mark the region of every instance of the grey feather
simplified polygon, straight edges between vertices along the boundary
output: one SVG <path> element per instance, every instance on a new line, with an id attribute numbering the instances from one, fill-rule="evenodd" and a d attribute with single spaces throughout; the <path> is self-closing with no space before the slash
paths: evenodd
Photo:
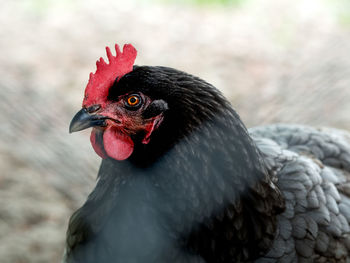
<path id="1" fill-rule="evenodd" d="M 265 144 L 262 150 L 264 155 L 275 162 L 277 168 L 279 162 L 283 163 L 277 174 L 278 178 L 277 185 L 281 190 L 285 200 L 286 208 L 283 214 L 277 217 L 279 231 L 276 238 L 282 237 L 285 241 L 285 254 L 281 257 L 277 257 L 276 247 L 272 248 L 274 252 L 265 256 L 276 256 L 274 262 L 337 262 L 346 257 L 350 252 L 350 137 L 347 133 L 332 129 L 321 129 L 317 130 L 309 127 L 292 125 L 270 125 L 272 126 L 260 127 L 251 129 L 254 138 L 262 138 Z M 289 153 L 289 159 L 283 157 L 284 153 Z M 350 255 L 348 261 L 343 262 L 350 262 Z"/>
<path id="2" fill-rule="evenodd" d="M 295 214 L 294 211 L 294 207 L 291 201 L 287 200 L 286 201 L 285 205 L 286 207 L 284 213 L 282 215 L 287 218 L 290 219 L 292 219 L 293 218 Z"/>
<path id="3" fill-rule="evenodd" d="M 325 233 L 321 231 L 318 234 L 316 241 L 316 248 L 318 252 L 325 253 L 327 251 L 329 244 L 329 236 Z"/>
<path id="4" fill-rule="evenodd" d="M 329 194 L 326 195 L 327 203 L 327 207 L 331 213 L 338 214 L 339 212 L 338 204 L 337 203 L 333 196 Z"/>
<path id="5" fill-rule="evenodd" d="M 266 256 L 268 257 L 279 258 L 283 256 L 285 252 L 286 248 L 286 244 L 284 240 L 282 238 L 278 237 L 279 238 L 276 238 L 273 244 L 273 249 L 271 249 L 269 253 Z"/>
<path id="6" fill-rule="evenodd" d="M 342 201 L 341 200 L 341 198 L 337 188 L 338 186 L 339 188 L 338 184 L 336 188 L 336 185 L 335 184 L 329 183 L 325 183 L 323 186 L 324 190 L 326 194 L 332 196 L 336 202 Z"/>
<path id="7" fill-rule="evenodd" d="M 284 217 L 283 216 L 279 216 L 279 221 L 280 235 L 286 240 L 290 238 L 292 233 L 292 225 L 290 221 Z"/>
<path id="8" fill-rule="evenodd" d="M 319 209 L 310 211 L 308 214 L 313 220 L 319 224 L 324 226 L 328 226 L 330 222 L 330 214 L 326 206 L 325 205 L 321 205 Z"/>
<path id="9" fill-rule="evenodd" d="M 342 234 L 347 233 L 349 233 L 350 230 L 349 223 L 343 214 L 342 215 L 341 213 L 337 215 L 337 217 L 340 223 L 341 227 Z"/>
<path id="10" fill-rule="evenodd" d="M 313 255 L 314 251 L 315 243 L 313 240 L 306 239 L 300 240 L 297 239 L 295 242 L 296 250 L 298 254 L 299 254 L 303 257 L 309 258 Z"/>
<path id="11" fill-rule="evenodd" d="M 338 177 L 329 167 L 324 167 L 321 172 L 321 175 L 323 179 L 331 183 L 336 184 L 334 183 L 339 183 L 340 181 L 339 175 Z"/>
<path id="12" fill-rule="evenodd" d="M 341 203 L 339 206 L 340 211 L 345 218 L 346 218 L 347 222 L 350 222 L 350 206 L 346 205 L 345 203 Z"/>
<path id="13" fill-rule="evenodd" d="M 307 227 L 308 227 L 306 222 L 303 216 L 295 216 L 292 221 L 293 233 L 293 237 L 298 238 L 296 239 L 301 239 L 305 238 L 307 231 Z"/>
<path id="14" fill-rule="evenodd" d="M 311 208 L 318 208 L 319 206 L 319 201 L 316 194 L 315 190 L 311 190 L 308 194 L 307 197 L 308 207 Z"/>
<path id="15" fill-rule="evenodd" d="M 327 231 L 328 229 L 329 233 L 336 237 L 341 237 L 342 233 L 341 228 L 342 230 L 341 224 L 339 220 L 335 214 L 334 213 L 330 213 L 330 218 L 331 220 L 329 225 L 327 227 Z"/>
<path id="16" fill-rule="evenodd" d="M 319 231 L 318 225 L 311 217 L 305 216 L 304 217 L 304 218 L 307 224 L 307 234 L 309 239 L 316 239 L 318 234 L 318 229 Z"/>
<path id="17" fill-rule="evenodd" d="M 319 200 L 322 204 L 326 204 L 326 198 L 323 190 L 320 185 L 315 185 L 315 187 L 314 188 L 316 193 Z"/>

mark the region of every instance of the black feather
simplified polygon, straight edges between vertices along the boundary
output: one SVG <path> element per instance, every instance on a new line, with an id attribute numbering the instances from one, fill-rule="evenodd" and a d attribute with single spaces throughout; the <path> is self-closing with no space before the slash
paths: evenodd
<path id="1" fill-rule="evenodd" d="M 109 99 L 115 99 L 120 95 L 132 92 L 142 92 L 154 101 L 144 113 L 146 119 L 163 112 L 164 120 L 158 129 L 153 132 L 151 142 L 146 145 L 136 142 L 133 154 L 126 161 L 120 162 L 109 158 L 102 161 L 97 185 L 85 204 L 72 216 L 67 235 L 67 262 L 228 262 L 251 262 L 255 260 L 278 262 L 282 257 L 294 260 L 308 256 L 314 247 L 330 253 L 324 240 L 328 241 L 329 226 L 314 225 L 319 221 L 324 223 L 326 205 L 321 201 L 312 203 L 313 209 L 304 221 L 313 228 L 304 236 L 316 238 L 319 229 L 327 233 L 325 238 L 307 242 L 304 248 L 302 240 L 295 241 L 296 233 L 294 219 L 298 213 L 308 213 L 307 208 L 301 197 L 314 190 L 313 198 L 322 197 L 324 189 L 318 178 L 316 164 L 305 157 L 282 150 L 280 145 L 287 145 L 291 140 L 281 141 L 277 138 L 253 140 L 237 114 L 218 90 L 201 79 L 180 71 L 164 67 L 135 67 L 133 71 L 122 77 L 110 90 Z M 346 229 L 345 217 L 332 216 L 332 220 Z M 335 211 L 335 201 L 327 205 Z M 333 188 L 328 187 L 330 193 L 337 198 Z M 323 204 L 319 209 L 314 209 L 317 203 Z M 284 134 L 277 129 L 272 134 Z M 347 165 L 345 154 L 343 166 Z M 308 180 L 300 180 L 305 175 Z M 254 136 L 259 137 L 259 130 Z"/>
<path id="2" fill-rule="evenodd" d="M 151 102 L 151 104 L 147 106 L 147 107 L 142 114 L 142 115 L 144 119 L 148 119 L 156 116 L 168 110 L 168 106 L 166 102 L 163 100 L 155 100 Z"/>

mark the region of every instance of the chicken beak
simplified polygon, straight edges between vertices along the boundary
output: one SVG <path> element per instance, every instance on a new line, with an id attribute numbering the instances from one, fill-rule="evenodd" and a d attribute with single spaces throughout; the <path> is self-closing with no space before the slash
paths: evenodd
<path id="1" fill-rule="evenodd" d="M 98 126 L 106 126 L 106 121 L 104 120 L 108 119 L 104 116 L 93 114 L 88 113 L 87 109 L 83 108 L 78 112 L 76 114 L 71 121 L 69 129 L 70 134 L 71 133 L 83 130 L 91 127 Z"/>

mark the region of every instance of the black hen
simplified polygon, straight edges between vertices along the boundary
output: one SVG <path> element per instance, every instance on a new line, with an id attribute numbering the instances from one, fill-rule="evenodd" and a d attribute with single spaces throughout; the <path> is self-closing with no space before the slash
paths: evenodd
<path id="1" fill-rule="evenodd" d="M 65 262 L 250 262 L 254 261 L 261 262 L 346 262 L 349 251 L 350 191 L 349 177 L 350 167 L 350 146 L 347 135 L 335 130 L 321 131 L 305 127 L 281 125 L 253 129 L 250 135 L 229 103 L 215 87 L 196 77 L 174 69 L 163 67 L 134 66 L 130 73 L 116 75 L 111 86 L 107 86 L 106 100 L 92 99 L 91 91 L 85 94 L 84 107 L 71 122 L 71 132 L 94 126 L 91 141 L 97 153 L 104 158 L 99 171 L 97 185 L 84 205 L 74 213 L 70 220 L 68 229 Z"/>

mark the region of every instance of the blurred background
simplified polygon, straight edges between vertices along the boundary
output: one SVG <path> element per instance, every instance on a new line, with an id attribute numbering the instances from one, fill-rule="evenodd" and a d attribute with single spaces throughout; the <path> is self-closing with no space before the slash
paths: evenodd
<path id="1" fill-rule="evenodd" d="M 68 126 L 72 117 L 80 108 L 89 73 L 95 70 L 95 61 L 101 56 L 105 56 L 104 46 L 131 43 L 139 50 L 136 64 L 169 66 L 197 75 L 218 87 L 230 100 L 248 127 L 276 122 L 291 123 L 301 123 L 316 126 L 329 126 L 350 130 L 350 0 L 194 0 L 190 1 L 160 0 L 99 1 L 95 0 L 18 0 L 12 1 L 0 0 L 0 93 L 1 97 L 0 132 L 0 261 L 5 263 L 40 262 L 59 262 L 63 251 L 65 232 L 70 214 L 83 203 L 93 186 L 100 160 L 90 146 L 88 131 L 68 135 Z"/>

